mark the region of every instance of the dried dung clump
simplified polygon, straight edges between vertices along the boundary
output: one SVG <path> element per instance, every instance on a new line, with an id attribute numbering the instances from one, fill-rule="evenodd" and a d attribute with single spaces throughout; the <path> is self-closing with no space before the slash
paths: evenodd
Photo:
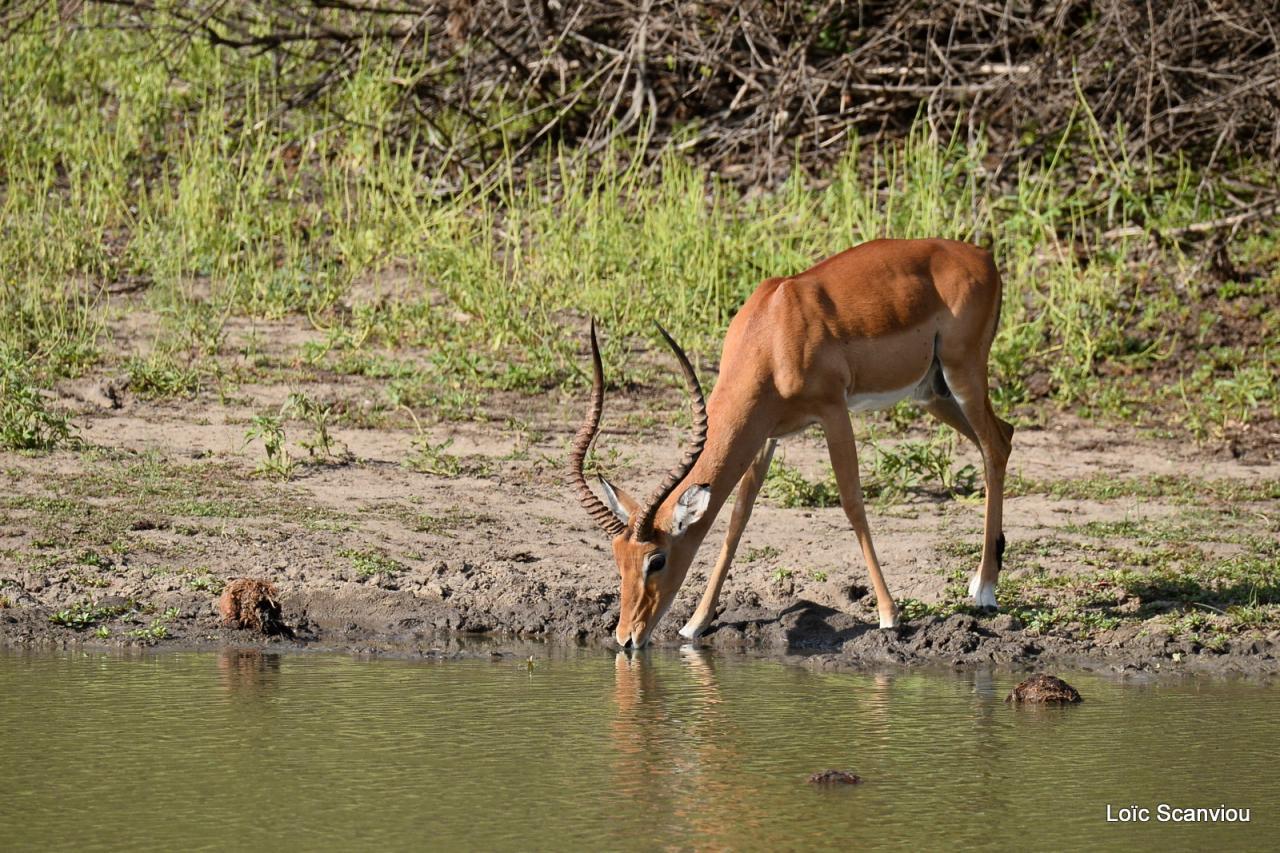
<path id="1" fill-rule="evenodd" d="M 1006 702 L 1038 704 L 1067 704 L 1081 702 L 1081 697 L 1076 689 L 1064 681 L 1054 676 L 1041 673 L 1028 678 L 1016 686 L 1006 698 Z"/>
<path id="2" fill-rule="evenodd" d="M 227 584 L 219 601 L 219 610 L 225 626 L 251 629 L 267 635 L 289 633 L 283 622 L 277 589 L 270 582 L 249 578 L 237 578 Z"/>
<path id="3" fill-rule="evenodd" d="M 807 781 L 812 784 L 829 785 L 851 785 L 858 784 L 863 781 L 860 777 L 850 771 L 831 769 L 811 774 Z"/>

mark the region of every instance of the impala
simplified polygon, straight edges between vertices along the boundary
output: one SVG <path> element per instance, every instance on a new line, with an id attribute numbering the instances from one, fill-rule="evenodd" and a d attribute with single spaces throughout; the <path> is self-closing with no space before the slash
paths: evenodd
<path id="1" fill-rule="evenodd" d="M 1013 427 L 995 415 L 988 394 L 988 359 L 1000 312 L 1002 284 L 990 254 L 977 246 L 946 240 L 875 240 L 844 251 L 795 276 L 768 279 L 757 288 L 731 322 L 723 346 L 719 377 L 709 402 L 705 401 L 694 369 L 678 343 L 658 327 L 679 362 L 693 407 L 692 442 L 683 458 L 643 503 L 601 477 L 603 501 L 591 490 L 583 471 L 583 461 L 598 431 L 604 401 L 604 377 L 593 320 L 590 338 L 594 377 L 591 408 L 575 440 L 570 457 L 571 477 L 585 510 L 610 537 L 621 580 L 620 613 L 614 637 L 623 648 L 644 646 L 677 595 L 704 536 L 736 484 L 738 491 L 725 539 L 701 601 L 680 635 L 693 640 L 714 620 L 719 595 L 779 438 L 819 423 L 823 428 L 842 503 L 862 553 L 875 592 L 880 628 L 894 628 L 898 616 L 874 549 L 863 504 L 855 443 L 848 412 L 889 407 L 907 397 L 978 445 L 983 458 L 986 499 L 983 551 L 968 591 L 978 607 L 995 608 L 995 589 L 1003 552 L 1002 497 Z"/>

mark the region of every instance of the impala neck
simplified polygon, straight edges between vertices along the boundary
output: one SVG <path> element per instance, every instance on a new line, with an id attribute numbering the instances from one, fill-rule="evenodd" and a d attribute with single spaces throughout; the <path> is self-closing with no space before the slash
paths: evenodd
<path id="1" fill-rule="evenodd" d="M 693 484 L 710 484 L 711 496 L 707 510 L 699 521 L 690 527 L 685 536 L 694 547 L 700 544 L 723 506 L 769 436 L 773 424 L 760 422 L 758 415 L 763 409 L 753 401 L 734 400 L 717 385 L 708 401 L 708 433 L 705 448 L 692 470 L 668 497 L 665 508 L 668 513 L 684 490 Z"/>

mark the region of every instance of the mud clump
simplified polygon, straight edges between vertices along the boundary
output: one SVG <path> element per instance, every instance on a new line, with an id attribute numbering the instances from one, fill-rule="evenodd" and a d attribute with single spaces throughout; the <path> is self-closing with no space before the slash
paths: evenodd
<path id="1" fill-rule="evenodd" d="M 1064 681 L 1054 676 L 1041 673 L 1028 678 L 1016 686 L 1005 699 L 1006 702 L 1034 704 L 1071 704 L 1081 702 L 1081 697 L 1076 689 Z"/>
<path id="2" fill-rule="evenodd" d="M 253 630 L 265 635 L 290 634 L 289 628 L 283 622 L 277 589 L 270 582 L 249 578 L 237 578 L 227 584 L 219 601 L 219 612 L 225 626 Z"/>
<path id="3" fill-rule="evenodd" d="M 858 776 L 850 771 L 844 770 L 831 769 L 811 774 L 808 778 L 809 784 L 826 785 L 853 785 L 860 784 L 863 780 Z"/>

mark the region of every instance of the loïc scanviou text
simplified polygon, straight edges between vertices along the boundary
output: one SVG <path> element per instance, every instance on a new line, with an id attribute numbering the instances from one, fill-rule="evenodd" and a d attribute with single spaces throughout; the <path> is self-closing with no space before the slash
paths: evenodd
<path id="1" fill-rule="evenodd" d="M 1154 821 L 1160 823 L 1198 822 L 1215 823 L 1246 823 L 1251 821 L 1251 808 L 1230 807 L 1225 804 L 1208 807 L 1186 807 L 1160 803 L 1152 807 L 1134 804 L 1122 806 L 1107 804 L 1106 811 L 1106 820 L 1110 823 L 1148 823 Z"/>

